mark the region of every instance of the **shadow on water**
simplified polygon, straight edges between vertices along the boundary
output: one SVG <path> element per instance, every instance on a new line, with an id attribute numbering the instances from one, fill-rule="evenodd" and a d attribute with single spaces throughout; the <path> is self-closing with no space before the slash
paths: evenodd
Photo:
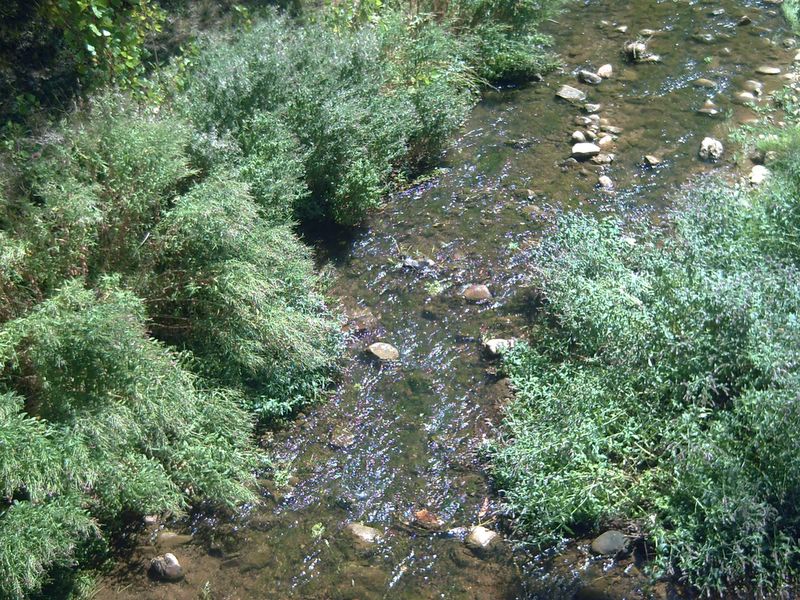
<path id="1" fill-rule="evenodd" d="M 487 94 L 443 160 L 444 171 L 434 180 L 391 197 L 362 230 L 326 233 L 319 252 L 321 264 L 334 271 L 331 293 L 349 317 L 351 348 L 342 383 L 329 403 L 309 408 L 283 431 L 270 433 L 264 441 L 287 470 L 286 486 L 264 481 L 263 504 L 235 516 L 201 515 L 181 527 L 195 537 L 144 539 L 102 583 L 97 598 L 216 598 L 399 599 L 618 598 L 667 597 L 664 588 L 648 588 L 639 554 L 619 560 L 593 558 L 580 539 L 541 556 L 514 549 L 509 541 L 487 556 L 474 553 L 463 542 L 467 529 L 477 524 L 502 530 L 502 506 L 482 471 L 482 440 L 496 436 L 501 409 L 510 392 L 482 348 L 482 339 L 527 336 L 541 300 L 527 286 L 530 250 L 565 211 L 580 210 L 605 214 L 623 213 L 657 221 L 668 201 L 693 174 L 711 171 L 732 173 L 737 166 L 730 148 L 721 162 L 707 165 L 696 158 L 700 140 L 709 135 L 724 139 L 729 128 L 755 114 L 732 100 L 748 79 L 761 78 L 768 91 L 780 86 L 781 78 L 756 75 L 758 65 L 775 64 L 785 69 L 793 54 L 784 45 L 785 30 L 774 8 L 759 2 L 714 1 L 592 0 L 570 8 L 550 28 L 567 68 L 543 82 Z M 588 116 L 580 108 L 554 99 L 555 90 L 564 82 L 586 91 L 589 102 L 600 104 L 601 132 L 615 158 L 607 164 L 568 161 L 577 118 Z M 179 584 L 155 584 L 144 576 L 146 561 L 169 548 L 184 564 L 187 579 Z M 623 58 L 624 42 L 644 38 L 661 63 L 633 65 Z M 575 71 L 611 63 L 615 75 L 595 87 L 576 83 Z M 391 343 L 400 351 L 400 360 L 385 365 L 369 359 L 364 349 L 375 340 Z M 477 305 L 462 298 L 465 285 L 488 284 L 493 298 Z M 346 527 L 358 521 L 377 529 L 378 542 L 359 542 Z M 720 109 L 716 117 L 696 112 L 709 99 Z M 600 175 L 610 177 L 614 190 L 600 190 Z M 647 165 L 645 155 L 658 157 L 658 165 Z M 320 232 L 305 232 L 307 239 L 320 240 Z M 745 13 L 752 22 L 737 25 Z"/>

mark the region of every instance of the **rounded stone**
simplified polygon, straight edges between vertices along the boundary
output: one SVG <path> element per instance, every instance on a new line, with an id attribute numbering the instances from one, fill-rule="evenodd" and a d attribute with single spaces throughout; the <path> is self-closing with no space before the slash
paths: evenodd
<path id="1" fill-rule="evenodd" d="M 356 523 L 349 523 L 345 528 L 345 531 L 354 537 L 359 542 L 367 544 L 371 544 L 380 540 L 382 536 L 381 532 L 375 528 L 367 526 L 362 523 Z"/>
<path id="2" fill-rule="evenodd" d="M 724 148 L 721 142 L 713 138 L 707 137 L 702 140 L 699 155 L 702 160 L 718 160 L 723 154 Z"/>
<path id="3" fill-rule="evenodd" d="M 604 64 L 598 69 L 597 74 L 600 78 L 607 79 L 613 76 L 613 66 L 610 64 Z"/>
<path id="4" fill-rule="evenodd" d="M 591 549 L 593 553 L 601 555 L 614 555 L 625 550 L 628 546 L 628 539 L 625 534 L 617 530 L 610 530 L 605 532 L 593 540 L 591 545 Z"/>
<path id="5" fill-rule="evenodd" d="M 509 339 L 493 338 L 495 339 L 490 339 L 484 342 L 483 347 L 491 356 L 499 356 L 504 352 L 514 347 L 517 341 L 513 339 Z"/>
<path id="6" fill-rule="evenodd" d="M 385 361 L 391 361 L 398 360 L 400 356 L 399 350 L 390 344 L 382 342 L 377 342 L 372 344 L 368 348 L 368 352 L 380 360 Z"/>
<path id="7" fill-rule="evenodd" d="M 495 532 L 482 526 L 475 526 L 470 531 L 465 540 L 466 546 L 475 553 L 484 553 L 494 548 L 500 543 L 500 536 Z"/>
<path id="8" fill-rule="evenodd" d="M 479 302 L 489 300 L 493 297 L 488 287 L 483 284 L 473 284 L 466 287 L 463 292 L 464 298 L 472 302 Z"/>
<path id="9" fill-rule="evenodd" d="M 769 66 L 761 66 L 756 69 L 757 73 L 765 75 L 777 75 L 781 73 L 781 69 L 777 67 Z"/>
<path id="10" fill-rule="evenodd" d="M 592 143 L 585 142 L 583 143 L 578 143 L 573 145 L 572 150 L 572 157 L 578 159 L 586 159 L 598 155 L 602 151 L 600 147 Z"/>

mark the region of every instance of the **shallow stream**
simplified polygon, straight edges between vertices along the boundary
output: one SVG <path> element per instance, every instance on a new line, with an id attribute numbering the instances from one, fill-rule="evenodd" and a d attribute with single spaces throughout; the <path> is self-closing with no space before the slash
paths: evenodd
<path id="1" fill-rule="evenodd" d="M 287 468 L 286 486 L 268 485 L 262 504 L 232 519 L 206 515 L 171 527 L 179 536 L 139 534 L 142 540 L 101 583 L 97 599 L 237 598 L 372 599 L 639 598 L 680 594 L 664 585 L 649 589 L 634 560 L 593 559 L 580 539 L 558 553 L 537 557 L 507 542 L 490 556 L 478 556 L 462 543 L 466 529 L 480 523 L 502 531 L 498 500 L 481 467 L 482 440 L 495 436 L 503 403 L 509 394 L 481 340 L 525 336 L 532 304 L 525 286 L 529 250 L 564 211 L 625 212 L 655 221 L 693 175 L 711 170 L 736 178 L 751 168 L 726 139 L 731 128 L 757 114 L 733 100 L 750 79 L 764 82 L 759 104 L 768 106 L 768 93 L 786 83 L 782 76 L 757 74 L 758 66 L 776 66 L 785 74 L 796 52 L 775 4 L 765 2 L 660 0 L 569 2 L 563 14 L 546 25 L 565 64 L 564 70 L 528 86 L 489 92 L 454 141 L 436 178 L 390 198 L 352 238 L 321 244 L 320 261 L 333 272 L 332 293 L 350 317 L 347 326 L 353 335 L 345 375 L 331 402 L 310 408 L 287 428 L 264 441 Z M 563 83 L 584 90 L 590 103 L 600 103 L 599 118 L 612 139 L 613 162 L 605 165 L 569 161 L 576 118 L 588 113 L 554 95 Z M 145 574 L 148 560 L 165 550 L 175 553 L 187 574 L 179 584 L 152 583 Z M 662 61 L 636 65 L 626 60 L 622 45 L 639 37 Z M 698 148 L 706 135 L 721 139 L 726 147 L 723 159 L 711 165 L 698 159 Z M 364 349 L 377 340 L 397 346 L 401 359 L 388 364 L 370 360 Z M 614 74 L 596 86 L 577 82 L 576 70 L 609 64 Z M 358 542 L 345 527 L 354 521 L 367 524 L 382 533 L 377 543 Z M 478 304 L 463 299 L 464 287 L 486 283 L 494 298 Z M 719 107 L 716 115 L 697 113 L 710 98 Z M 611 178 L 611 191 L 597 184 L 601 174 Z M 660 163 L 651 166 L 644 156 L 653 155 Z"/>

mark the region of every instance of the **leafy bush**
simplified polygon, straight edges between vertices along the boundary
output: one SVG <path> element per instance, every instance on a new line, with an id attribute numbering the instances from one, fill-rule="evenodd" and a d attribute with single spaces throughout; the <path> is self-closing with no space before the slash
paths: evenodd
<path id="1" fill-rule="evenodd" d="M 518 393 L 506 416 L 505 436 L 493 449 L 493 472 L 521 529 L 537 543 L 553 543 L 561 537 L 587 532 L 617 518 L 635 520 L 656 548 L 659 572 L 676 574 L 703 592 L 720 592 L 743 584 L 754 594 L 774 594 L 795 580 L 798 564 L 800 453 L 791 435 L 800 425 L 796 399 L 800 389 L 796 371 L 800 355 L 800 275 L 796 242 L 800 172 L 795 168 L 800 140 L 795 129 L 765 139 L 764 146 L 777 152 L 771 185 L 757 192 L 716 184 L 690 193 L 674 212 L 669 235 L 582 216 L 567 217 L 534 258 L 533 276 L 545 302 L 535 348 L 523 345 L 511 351 L 505 363 Z"/>
<path id="2" fill-rule="evenodd" d="M 79 279 L 70 282 L 26 316 L 6 323 L 0 331 L 0 355 L 4 369 L 0 437 L 1 490 L 0 527 L 4 557 L 0 562 L 0 591 L 15 598 L 39 587 L 46 566 L 68 562 L 83 538 L 98 533 L 97 519 L 108 523 L 123 511 L 137 514 L 169 512 L 180 513 L 190 501 L 208 497 L 230 506 L 254 498 L 249 486 L 258 456 L 251 448 L 252 422 L 237 395 L 225 390 L 206 390 L 185 367 L 183 358 L 146 335 L 144 303 L 129 292 L 120 290 L 118 279 L 102 279 L 95 290 L 87 290 Z M 25 560 L 10 560 L 10 550 L 22 547 Z"/>

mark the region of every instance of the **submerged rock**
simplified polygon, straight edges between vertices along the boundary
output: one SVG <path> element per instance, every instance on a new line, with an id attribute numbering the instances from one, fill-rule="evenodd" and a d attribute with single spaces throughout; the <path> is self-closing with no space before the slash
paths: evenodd
<path id="1" fill-rule="evenodd" d="M 781 73 L 781 69 L 777 67 L 769 66 L 761 66 L 756 69 L 756 73 L 767 75 L 777 75 Z"/>
<path id="2" fill-rule="evenodd" d="M 702 140 L 699 155 L 702 160 L 718 160 L 723 154 L 724 148 L 721 142 L 713 138 L 707 137 Z"/>
<path id="3" fill-rule="evenodd" d="M 661 159 L 653 155 L 646 155 L 644 158 L 646 164 L 652 167 L 659 165 L 661 163 Z"/>
<path id="4" fill-rule="evenodd" d="M 368 352 L 380 360 L 385 361 L 391 361 L 398 360 L 400 356 L 399 350 L 390 344 L 382 342 L 377 342 L 372 344 L 368 348 Z"/>
<path id="5" fill-rule="evenodd" d="M 148 575 L 153 579 L 157 581 L 168 582 L 177 582 L 183 579 L 184 575 L 182 567 L 176 557 L 171 553 L 158 556 L 152 559 L 148 569 Z"/>
<path id="6" fill-rule="evenodd" d="M 614 555 L 627 549 L 628 545 L 628 537 L 623 533 L 616 530 L 610 530 L 605 532 L 593 540 L 591 545 L 591 549 L 595 554 L 604 555 Z"/>
<path id="7" fill-rule="evenodd" d="M 613 76 L 613 66 L 610 64 L 604 64 L 598 69 L 597 74 L 600 78 L 607 79 Z"/>
<path id="8" fill-rule="evenodd" d="M 160 549 L 171 549 L 188 543 L 192 541 L 193 535 L 181 534 L 169 531 L 162 531 L 157 535 L 155 544 Z"/>
<path id="9" fill-rule="evenodd" d="M 610 190 L 614 188 L 614 184 L 611 178 L 605 175 L 598 177 L 598 183 L 603 190 Z"/>
<path id="10" fill-rule="evenodd" d="M 463 292 L 464 298 L 472 302 L 479 302 L 489 300 L 493 297 L 488 287 L 483 284 L 473 284 L 466 287 Z"/>
<path id="11" fill-rule="evenodd" d="M 595 144 L 586 142 L 580 143 L 574 144 L 572 148 L 572 157 L 576 159 L 587 159 L 600 154 L 601 148 Z"/>
<path id="12" fill-rule="evenodd" d="M 583 102 L 586 98 L 586 94 L 582 91 L 578 89 L 568 85 L 564 85 L 556 92 L 556 96 L 570 102 Z"/>
<path id="13" fill-rule="evenodd" d="M 713 81 L 706 78 L 698 78 L 693 83 L 694 86 L 699 87 L 711 89 L 715 89 L 718 85 Z"/>
<path id="14" fill-rule="evenodd" d="M 710 100 L 706 100 L 703 106 L 697 112 L 702 114 L 706 114 L 712 116 L 719 114 L 719 110 L 716 104 Z"/>
<path id="15" fill-rule="evenodd" d="M 482 554 L 493 550 L 501 541 L 500 536 L 495 532 L 482 526 L 474 526 L 465 539 L 466 546 L 475 553 Z"/>
<path id="16" fill-rule="evenodd" d="M 596 85 L 602 82 L 602 77 L 596 73 L 586 70 L 580 70 L 578 73 L 578 79 L 584 83 L 592 85 Z"/>
<path id="17" fill-rule="evenodd" d="M 415 511 L 413 524 L 424 529 L 434 530 L 438 530 L 444 525 L 444 521 L 435 514 L 425 508 Z"/>
<path id="18" fill-rule="evenodd" d="M 367 544 L 371 544 L 376 542 L 381 539 L 382 535 L 378 529 L 364 525 L 363 523 L 350 523 L 345 527 L 345 531 L 352 535 L 359 542 Z"/>

